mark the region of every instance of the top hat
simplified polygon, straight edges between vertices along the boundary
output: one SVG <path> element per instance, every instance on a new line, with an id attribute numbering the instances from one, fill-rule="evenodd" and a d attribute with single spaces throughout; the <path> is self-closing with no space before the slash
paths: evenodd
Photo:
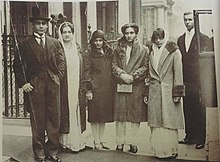
<path id="1" fill-rule="evenodd" d="M 46 17 L 40 14 L 43 14 L 40 12 L 40 8 L 38 6 L 34 6 L 33 8 L 32 6 L 32 16 L 29 20 L 30 22 L 34 22 L 36 20 L 43 20 L 48 21 L 51 19 L 47 17 Z"/>

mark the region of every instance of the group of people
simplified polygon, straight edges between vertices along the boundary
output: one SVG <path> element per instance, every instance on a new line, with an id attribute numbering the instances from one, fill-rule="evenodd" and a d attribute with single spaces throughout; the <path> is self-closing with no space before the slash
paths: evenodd
<path id="1" fill-rule="evenodd" d="M 14 66 L 16 81 L 25 93 L 25 99 L 29 104 L 29 108 L 32 132 L 32 142 L 34 155 L 37 161 L 43 162 L 47 159 L 57 162 L 61 162 L 61 159 L 57 156 L 60 149 L 64 149 L 76 152 L 83 150 L 86 146 L 86 141 L 83 133 L 86 129 L 86 111 L 88 108 L 88 121 L 90 124 L 94 139 L 94 149 L 101 150 L 109 150 L 108 144 L 104 141 L 105 124 L 114 121 L 116 128 L 116 150 L 123 151 L 124 145 L 128 144 L 130 148 L 128 152 L 135 153 L 138 151 L 137 142 L 138 134 L 141 122 L 148 122 L 151 132 L 151 146 L 154 156 L 159 158 L 176 157 L 178 153 L 178 129 L 184 129 L 183 117 L 181 105 L 181 98 L 185 96 L 184 103 L 184 110 L 186 130 L 186 138 L 181 142 L 187 144 L 195 143 L 197 148 L 204 148 L 204 138 L 195 138 L 198 134 L 189 132 L 190 130 L 195 131 L 200 129 L 197 124 L 202 128 L 203 119 L 197 119 L 194 129 L 189 125 L 198 115 L 188 119 L 186 117 L 187 109 L 193 109 L 198 110 L 200 105 L 199 94 L 199 89 L 192 92 L 190 86 L 196 89 L 197 82 L 193 83 L 190 79 L 194 76 L 193 71 L 196 65 L 187 61 L 188 57 L 193 57 L 197 58 L 194 51 L 189 52 L 192 47 L 189 42 L 194 38 L 187 36 L 187 49 L 185 45 L 185 36 L 179 37 L 178 44 L 168 40 L 168 33 L 162 28 L 157 28 L 152 35 L 152 45 L 148 48 L 138 41 L 139 26 L 133 23 L 129 23 L 122 26 L 121 29 L 123 36 L 116 41 L 114 48 L 110 47 L 105 39 L 103 31 L 97 30 L 93 32 L 90 40 L 88 50 L 84 53 L 76 42 L 75 37 L 75 29 L 72 23 L 66 22 L 62 23 L 59 28 L 59 40 L 50 37 L 45 34 L 47 30 L 49 18 L 41 16 L 38 7 L 34 7 L 32 11 L 34 16 L 30 20 L 33 25 L 33 36 L 29 37 L 21 43 L 19 47 L 20 51 L 15 55 Z M 184 21 L 189 32 L 194 27 L 188 28 L 191 14 L 193 13 L 184 14 Z M 205 129 L 201 129 L 200 135 L 205 134 Z M 186 94 L 185 89 L 184 83 L 186 86 Z"/>

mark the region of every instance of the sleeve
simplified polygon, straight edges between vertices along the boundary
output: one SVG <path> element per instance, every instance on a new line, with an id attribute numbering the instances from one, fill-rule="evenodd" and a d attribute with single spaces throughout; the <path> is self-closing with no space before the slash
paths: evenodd
<path id="1" fill-rule="evenodd" d="M 85 54 L 83 62 L 84 62 L 83 64 L 83 68 L 84 82 L 86 86 L 86 90 L 88 91 L 92 90 L 92 86 L 91 82 L 92 78 L 91 74 L 92 66 L 91 56 L 89 52 L 87 51 L 86 50 L 86 54 Z"/>
<path id="2" fill-rule="evenodd" d="M 26 76 L 25 77 L 25 72 L 26 68 L 25 68 L 26 63 L 23 56 L 25 54 L 25 50 L 24 43 L 23 43 L 19 45 L 19 49 L 15 52 L 15 54 L 13 62 L 13 67 L 15 75 L 15 79 L 18 86 L 20 88 L 25 84 L 27 83 Z"/>
<path id="3" fill-rule="evenodd" d="M 126 73 L 123 69 L 119 67 L 117 60 L 120 59 L 117 53 L 117 52 L 116 48 L 113 52 L 112 61 L 112 71 L 114 76 L 118 79 L 120 79 L 121 74 L 126 74 Z"/>
<path id="4" fill-rule="evenodd" d="M 144 57 L 143 56 L 142 66 L 133 72 L 132 73 L 131 75 L 134 77 L 134 82 L 139 80 L 143 80 L 147 77 L 149 70 L 149 49 L 147 48 L 145 48 Z"/>
<path id="5" fill-rule="evenodd" d="M 185 86 L 183 84 L 183 79 L 182 62 L 182 58 L 181 54 L 179 50 L 177 50 L 175 51 L 174 60 L 174 83 L 172 93 L 173 97 L 181 97 L 185 96 Z"/>
<path id="6" fill-rule="evenodd" d="M 62 79 L 64 75 L 66 67 L 66 61 L 64 51 L 62 46 L 60 42 L 58 40 L 57 43 L 56 47 L 57 49 L 56 60 L 59 73 L 58 76 L 61 80 Z"/>

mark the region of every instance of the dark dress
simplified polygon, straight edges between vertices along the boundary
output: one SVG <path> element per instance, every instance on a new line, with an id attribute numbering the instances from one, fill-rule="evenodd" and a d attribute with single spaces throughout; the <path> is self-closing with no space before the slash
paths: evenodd
<path id="1" fill-rule="evenodd" d="M 112 122 L 113 120 L 113 81 L 111 64 L 112 60 L 112 50 L 108 45 L 104 45 L 104 53 L 101 53 L 94 49 L 89 48 L 86 53 L 86 55 L 84 59 L 84 77 L 87 89 L 87 91 L 91 90 L 93 94 L 93 99 L 89 101 L 88 102 L 88 122 L 93 123 L 101 123 Z"/>

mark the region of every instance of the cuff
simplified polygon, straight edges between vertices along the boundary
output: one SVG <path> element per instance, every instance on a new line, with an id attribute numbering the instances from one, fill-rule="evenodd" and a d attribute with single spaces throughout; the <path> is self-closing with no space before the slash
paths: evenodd
<path id="1" fill-rule="evenodd" d="M 172 91 L 172 96 L 175 97 L 181 97 L 185 96 L 185 85 L 174 85 Z"/>
<path id="2" fill-rule="evenodd" d="M 88 91 L 92 90 L 92 86 L 91 82 L 87 81 L 86 82 L 86 90 Z"/>
<path id="3" fill-rule="evenodd" d="M 142 96 L 148 96 L 149 92 L 149 86 L 144 86 L 142 92 Z"/>

